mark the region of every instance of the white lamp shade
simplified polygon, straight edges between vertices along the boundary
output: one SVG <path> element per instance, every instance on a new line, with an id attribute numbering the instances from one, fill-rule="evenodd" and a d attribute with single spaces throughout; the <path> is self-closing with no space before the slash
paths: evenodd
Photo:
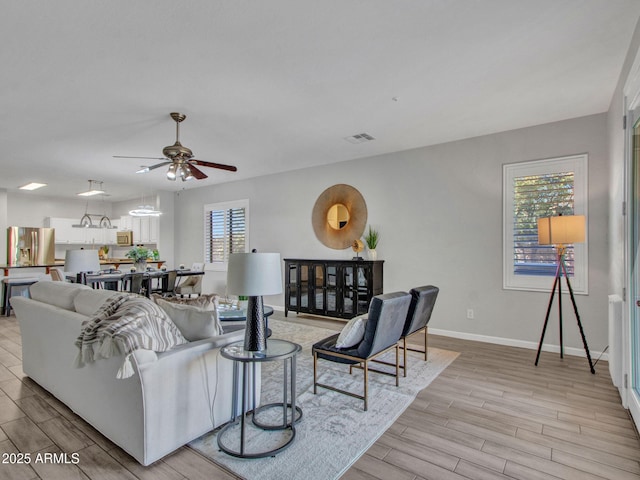
<path id="1" fill-rule="evenodd" d="M 561 244 L 571 244 L 585 242 L 586 223 L 586 219 L 584 215 L 573 215 L 571 216 L 559 216 L 542 218 L 538 219 L 538 242 L 540 245 Z"/>
<path id="2" fill-rule="evenodd" d="M 64 270 L 70 273 L 91 272 L 100 271 L 100 263 L 97 250 L 66 250 Z"/>
<path id="3" fill-rule="evenodd" d="M 234 295 L 253 296 L 273 295 L 282 293 L 282 284 L 281 261 L 279 253 L 235 253 L 230 255 L 228 264 L 227 279 L 227 292 Z"/>

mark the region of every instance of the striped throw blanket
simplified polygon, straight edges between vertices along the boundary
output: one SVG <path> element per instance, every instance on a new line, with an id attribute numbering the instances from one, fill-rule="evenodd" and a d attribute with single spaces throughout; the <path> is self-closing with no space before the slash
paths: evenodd
<path id="1" fill-rule="evenodd" d="M 149 299 L 134 294 L 117 294 L 107 300 L 96 313 L 92 319 L 83 322 L 82 330 L 75 343 L 79 350 L 75 364 L 79 368 L 100 358 L 109 358 L 114 355 L 125 354 L 125 360 L 117 374 L 117 378 L 126 378 L 132 376 L 134 372 L 130 359 L 131 353 L 138 349 L 146 349 L 161 352 L 167 351 L 178 345 L 188 343 L 176 326 L 162 309 Z"/>

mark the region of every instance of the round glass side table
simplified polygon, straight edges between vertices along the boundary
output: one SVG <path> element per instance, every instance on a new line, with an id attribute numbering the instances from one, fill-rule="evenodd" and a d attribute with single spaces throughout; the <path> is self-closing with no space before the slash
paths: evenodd
<path id="1" fill-rule="evenodd" d="M 301 350 L 301 346 L 295 343 L 279 339 L 269 339 L 265 351 L 244 351 L 244 341 L 235 342 L 222 348 L 220 353 L 223 357 L 233 361 L 232 417 L 230 422 L 221 429 L 217 437 L 217 442 L 221 451 L 233 456 L 243 458 L 260 458 L 275 455 L 289 446 L 295 438 L 295 425 L 302 417 L 302 410 L 296 406 L 296 356 Z M 256 363 L 283 361 L 283 401 L 259 406 L 256 401 Z M 251 413 L 251 423 L 261 431 L 288 431 L 287 435 L 274 444 L 274 440 L 270 438 L 268 450 L 254 451 L 247 449 L 246 417 Z M 271 419 L 261 419 L 262 414 L 273 409 L 282 409 L 282 420 L 275 422 Z M 232 447 L 226 439 L 231 432 L 239 429 L 239 437 L 238 448 Z M 238 394 L 241 394 L 241 412 L 238 419 Z"/>

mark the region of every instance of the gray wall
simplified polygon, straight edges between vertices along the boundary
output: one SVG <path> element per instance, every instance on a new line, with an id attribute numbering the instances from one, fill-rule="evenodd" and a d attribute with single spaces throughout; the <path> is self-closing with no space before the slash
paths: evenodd
<path id="1" fill-rule="evenodd" d="M 589 295 L 576 297 L 591 350 L 600 351 L 607 345 L 607 310 L 608 276 L 607 224 L 608 204 L 607 115 L 601 114 L 418 149 L 231 183 L 182 191 L 175 198 L 175 262 L 188 264 L 202 260 L 203 204 L 246 198 L 250 199 L 250 246 L 259 250 L 280 252 L 282 257 L 325 258 L 352 258 L 351 249 L 338 251 L 325 248 L 315 237 L 311 224 L 311 212 L 316 199 L 325 188 L 338 183 L 347 183 L 360 190 L 366 200 L 369 213 L 368 223 L 380 231 L 378 258 L 385 260 L 385 291 L 406 290 L 418 285 L 435 284 L 442 289 L 431 324 L 432 328 L 465 334 L 514 340 L 522 344 L 537 345 L 548 300 L 547 293 L 508 291 L 502 289 L 502 164 L 587 152 L 589 157 Z M 575 320 L 566 310 L 565 346 L 583 350 Z M 557 319 L 547 332 L 546 343 L 557 344 Z M 219 293 L 224 293 L 224 274 L 216 273 L 213 284 Z M 278 307 L 284 305 L 282 296 L 266 298 L 266 302 Z M 466 319 L 467 308 L 475 309 L 475 320 Z"/>

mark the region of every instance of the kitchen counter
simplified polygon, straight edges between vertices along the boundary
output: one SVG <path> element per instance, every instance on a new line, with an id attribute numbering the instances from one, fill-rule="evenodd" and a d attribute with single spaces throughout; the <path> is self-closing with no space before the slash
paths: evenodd
<path id="1" fill-rule="evenodd" d="M 44 264 L 24 266 L 18 266 L 0 265 L 0 266 L 4 271 L 4 276 L 8 276 L 11 269 L 36 268 L 44 268 L 46 273 L 49 273 L 51 267 L 64 267 L 64 260 L 60 259 L 59 261 L 57 258 L 53 264 Z M 100 265 L 112 265 L 117 269 L 119 269 L 120 265 L 130 265 L 134 263 L 133 259 L 125 258 L 110 258 L 105 260 L 100 260 Z M 158 269 L 166 262 L 162 260 L 148 260 L 147 264 L 151 265 L 155 264 Z"/>

